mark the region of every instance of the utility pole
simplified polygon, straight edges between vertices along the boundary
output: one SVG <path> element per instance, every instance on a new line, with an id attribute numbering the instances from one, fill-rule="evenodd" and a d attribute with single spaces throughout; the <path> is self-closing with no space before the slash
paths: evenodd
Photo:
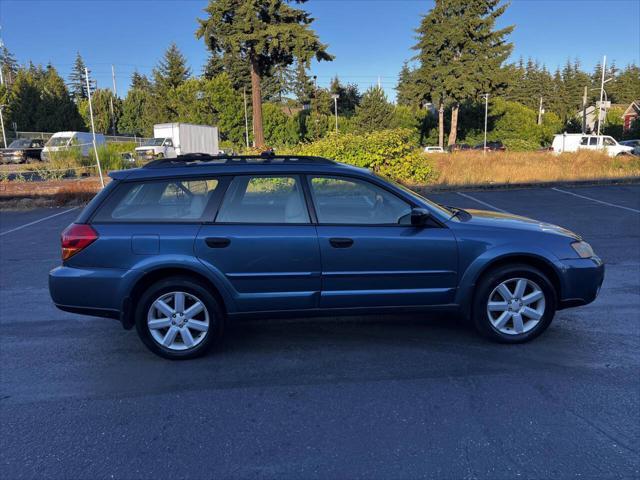
<path id="1" fill-rule="evenodd" d="M 113 92 L 114 96 L 117 97 L 117 93 L 116 82 L 115 71 L 113 63 L 111 66 L 112 74 Z"/>
<path id="2" fill-rule="evenodd" d="M 485 95 L 484 93 L 485 101 L 485 108 L 484 129 L 484 143 L 483 154 L 486 154 L 487 142 L 487 138 L 488 116 L 488 101 L 489 95 L 487 92 Z"/>
<path id="3" fill-rule="evenodd" d="M 377 84 L 379 89 L 381 89 L 381 78 L 382 77 L 378 76 L 378 80 Z"/>
<path id="4" fill-rule="evenodd" d="M 543 108 L 543 98 L 541 95 L 539 105 L 538 119 L 537 122 L 538 125 L 542 125 L 542 116 L 544 111 Z"/>
<path id="5" fill-rule="evenodd" d="M 113 89 L 112 88 L 113 94 L 110 98 L 110 113 L 112 128 L 112 133 L 115 137 L 116 133 L 116 127 L 114 109 L 113 102 L 113 98 L 118 96 L 117 95 L 115 79 L 115 75 L 114 66 L 112 65 L 111 64 Z"/>
<path id="6" fill-rule="evenodd" d="M 604 86 L 605 81 L 606 59 L 606 54 L 603 58 L 602 71 L 601 77 L 600 100 L 598 107 L 598 119 L 597 117 L 598 124 L 597 131 L 597 135 L 601 135 L 600 134 L 602 119 L 602 108 L 603 104 Z"/>
<path id="7" fill-rule="evenodd" d="M 244 104 L 244 109 L 245 129 L 245 133 L 246 147 L 249 148 L 250 146 L 249 141 L 248 120 L 247 100 L 246 91 L 246 87 L 243 88 Z"/>
<path id="8" fill-rule="evenodd" d="M 4 146 L 5 150 L 7 147 L 7 143 L 5 129 L 4 124 L 2 111 L 5 105 L 0 105 L 0 123 L 1 125 L 3 138 Z"/>
<path id="9" fill-rule="evenodd" d="M 585 86 L 584 90 L 583 99 L 583 103 L 582 128 L 582 132 L 580 132 L 584 134 L 586 133 L 587 113 L 587 102 L 588 90 L 588 86 Z"/>
<path id="10" fill-rule="evenodd" d="M 102 187 L 104 188 L 104 181 L 97 149 L 96 142 L 95 128 L 94 121 L 92 105 L 90 85 L 89 82 L 88 70 L 85 66 L 85 74 L 89 107 L 92 132 L 94 153 L 95 153 L 98 170 Z"/>
<path id="11" fill-rule="evenodd" d="M 334 101 L 335 111 L 335 126 L 336 136 L 339 132 L 338 131 L 338 110 L 337 101 L 339 97 L 339 95 L 337 94 L 332 94 L 331 96 Z"/>

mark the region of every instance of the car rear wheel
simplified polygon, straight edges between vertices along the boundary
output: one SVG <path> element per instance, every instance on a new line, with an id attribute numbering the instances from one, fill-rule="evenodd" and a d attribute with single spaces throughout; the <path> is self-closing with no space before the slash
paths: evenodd
<path id="1" fill-rule="evenodd" d="M 217 301 L 204 285 L 194 279 L 182 277 L 172 277 L 160 281 L 150 286 L 142 295 L 136 309 L 136 329 L 142 341 L 152 352 L 169 359 L 183 359 L 194 358 L 205 353 L 222 331 L 223 317 Z"/>
<path id="2" fill-rule="evenodd" d="M 479 283 L 473 306 L 473 320 L 480 333 L 493 340 L 505 343 L 519 343 L 528 341 L 540 335 L 550 324 L 555 314 L 556 306 L 556 292 L 548 278 L 536 268 L 524 264 L 499 267 L 483 276 Z"/>

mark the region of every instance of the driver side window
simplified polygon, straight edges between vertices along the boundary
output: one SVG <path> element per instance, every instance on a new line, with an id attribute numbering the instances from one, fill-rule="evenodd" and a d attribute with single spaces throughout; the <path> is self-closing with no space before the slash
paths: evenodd
<path id="1" fill-rule="evenodd" d="M 343 177 L 310 177 L 312 194 L 319 224 L 382 225 L 409 225 L 411 221 L 411 206 L 393 194 L 371 183 L 361 180 Z"/>

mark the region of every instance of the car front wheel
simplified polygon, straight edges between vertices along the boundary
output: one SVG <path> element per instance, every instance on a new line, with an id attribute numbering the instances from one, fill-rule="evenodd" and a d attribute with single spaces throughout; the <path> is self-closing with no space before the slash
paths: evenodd
<path id="1" fill-rule="evenodd" d="M 160 281 L 150 286 L 142 295 L 136 309 L 136 329 L 142 341 L 152 352 L 169 359 L 183 359 L 194 358 L 205 353 L 222 331 L 223 317 L 218 303 L 205 286 L 198 281 L 190 278 L 172 277 Z"/>
<path id="2" fill-rule="evenodd" d="M 555 314 L 556 306 L 556 292 L 548 278 L 536 268 L 524 264 L 500 267 L 490 272 L 480 280 L 473 307 L 473 318 L 476 328 L 484 335 L 493 340 L 505 343 L 520 343 L 528 341 L 540 335 L 550 324 Z"/>

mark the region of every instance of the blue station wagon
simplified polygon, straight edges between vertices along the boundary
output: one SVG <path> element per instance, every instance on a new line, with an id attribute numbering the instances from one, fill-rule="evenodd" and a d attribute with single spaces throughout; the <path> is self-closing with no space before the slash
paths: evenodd
<path id="1" fill-rule="evenodd" d="M 501 342 L 516 343 L 533 339 L 548 327 L 558 309 L 588 304 L 596 298 L 604 277 L 604 266 L 587 242 L 565 228 L 509 214 L 442 206 L 369 171 L 318 157 L 192 155 L 153 161 L 142 168 L 113 172 L 109 183 L 62 234 L 62 265 L 49 272 L 50 294 L 57 307 L 70 312 L 118 319 L 127 330 L 135 327 L 143 343 L 156 354 L 172 359 L 190 358 L 203 354 L 221 334 L 225 323 L 241 316 L 269 316 L 431 311 L 451 311 L 469 318 L 482 335 Z"/>

